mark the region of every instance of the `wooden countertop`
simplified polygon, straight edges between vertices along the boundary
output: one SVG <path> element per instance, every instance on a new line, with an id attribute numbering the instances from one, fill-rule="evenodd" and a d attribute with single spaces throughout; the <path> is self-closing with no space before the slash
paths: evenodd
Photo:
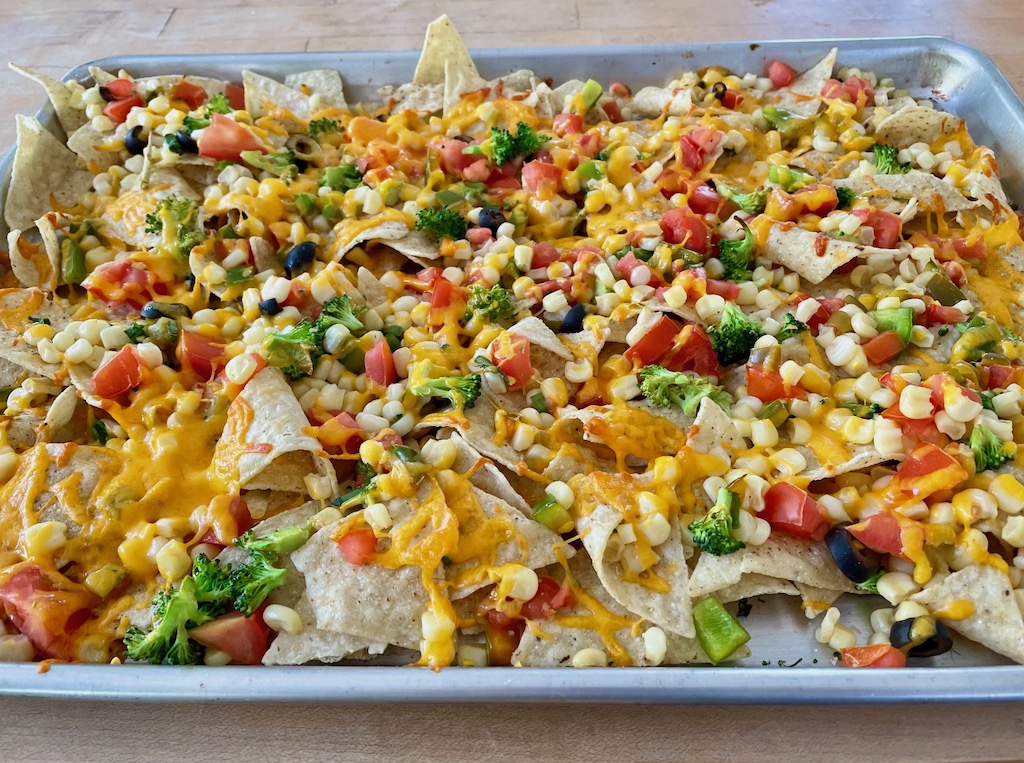
<path id="1" fill-rule="evenodd" d="M 449 763 L 509 760 L 554 761 L 821 761 L 1018 761 L 1024 759 L 1024 705 L 844 707 L 686 707 L 527 705 L 334 706 L 128 704 L 2 699 L 0 703 L 0 761 L 72 763 L 205 759 L 251 761 L 445 761 Z M 992 57 L 1019 93 L 1024 93 L 1024 4 L 1016 0 L 860 0 L 856 2 L 780 0 L 716 0 L 706 3 L 656 0 L 483 3 L 470 0 L 392 0 L 358 5 L 327 0 L 299 0 L 289 3 L 262 0 L 173 0 L 163 3 L 116 0 L 8 0 L 0 5 L 0 40 L 4 41 L 3 57 L 57 77 L 78 64 L 111 54 L 139 54 L 417 48 L 427 23 L 444 11 L 452 17 L 470 47 L 881 36 L 936 33 L 973 45 Z M 5 69 L 0 74 L 0 151 L 13 142 L 13 114 L 34 112 L 44 99 L 36 85 Z"/>

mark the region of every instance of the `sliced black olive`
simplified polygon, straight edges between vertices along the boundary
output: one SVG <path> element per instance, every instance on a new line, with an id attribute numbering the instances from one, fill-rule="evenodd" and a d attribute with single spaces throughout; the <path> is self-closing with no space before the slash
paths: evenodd
<path id="1" fill-rule="evenodd" d="M 109 102 L 115 100 L 113 95 L 110 91 L 104 84 L 99 87 L 99 93 L 104 101 Z"/>
<path id="2" fill-rule="evenodd" d="M 191 317 L 191 312 L 186 305 L 179 303 L 175 303 L 155 301 L 151 301 L 144 306 L 140 312 L 141 317 L 148 320 L 156 320 L 164 317 L 173 319 L 183 317 Z"/>
<path id="3" fill-rule="evenodd" d="M 289 277 L 294 277 L 295 275 L 305 271 L 311 266 L 316 254 L 316 244 L 310 241 L 306 241 L 294 247 L 287 255 L 285 261 L 285 267 Z"/>
<path id="4" fill-rule="evenodd" d="M 878 555 L 864 546 L 847 531 L 844 525 L 839 525 L 830 529 L 825 537 L 825 543 L 837 566 L 844 575 L 854 582 L 859 583 L 866 581 L 880 568 L 880 559 Z"/>
<path id="5" fill-rule="evenodd" d="M 584 304 L 577 304 L 570 308 L 564 317 L 558 331 L 567 334 L 576 333 L 583 330 L 583 321 L 587 314 L 586 307 Z"/>
<path id="6" fill-rule="evenodd" d="M 192 136 L 192 135 L 184 130 L 178 130 L 175 134 L 178 143 L 184 153 L 198 153 L 199 150 L 197 142 Z"/>
<path id="7" fill-rule="evenodd" d="M 460 134 L 460 135 L 455 136 L 454 140 L 458 140 L 467 143 L 473 143 L 474 138 L 470 136 Z"/>
<path id="8" fill-rule="evenodd" d="M 718 100 L 723 100 L 728 90 L 727 85 L 723 82 L 720 81 L 715 83 L 712 87 L 712 93 L 714 97 Z"/>
<path id="9" fill-rule="evenodd" d="M 478 220 L 478 226 L 489 229 L 494 236 L 497 237 L 497 230 L 506 220 L 504 213 L 500 209 L 493 207 L 485 207 L 481 209 Z"/>
<path id="10" fill-rule="evenodd" d="M 947 627 L 941 622 L 930 616 L 919 616 L 898 621 L 893 624 L 890 633 L 890 641 L 893 646 L 903 650 L 908 657 L 922 658 L 938 656 L 952 649 L 952 637 Z"/>
<path id="11" fill-rule="evenodd" d="M 125 147 L 131 155 L 141 155 L 147 147 L 147 140 L 141 137 L 143 128 L 140 124 L 128 131 L 125 137 Z"/>
<path id="12" fill-rule="evenodd" d="M 274 315 L 282 311 L 282 309 L 278 302 L 275 298 L 269 298 L 258 303 L 259 310 L 265 315 L 270 316 Z"/>

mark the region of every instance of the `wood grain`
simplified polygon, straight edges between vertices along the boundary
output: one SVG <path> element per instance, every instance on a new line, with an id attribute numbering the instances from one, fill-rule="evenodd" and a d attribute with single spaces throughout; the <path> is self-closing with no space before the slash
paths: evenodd
<path id="1" fill-rule="evenodd" d="M 173 760 L 305 761 L 492 762 L 516 759 L 536 762 L 807 761 L 1007 761 L 1024 759 L 1024 705 L 850 707 L 676 707 L 444 705 L 419 706 L 191 705 L 124 704 L 5 699 L 0 700 L 0 760 L 24 763 L 112 763 Z M 444 11 L 453 17 L 470 47 L 502 47 L 938 34 L 973 45 L 992 57 L 1018 91 L 1024 93 L 1024 50 L 1020 43 L 1024 6 L 1019 0 L 890 1 L 715 0 L 706 4 L 671 0 L 519 0 L 512 4 L 469 0 L 380 0 L 370 3 L 323 0 L 164 0 L 4 0 L 0 5 L 0 38 L 6 58 L 57 76 L 83 62 L 109 55 L 364 49 L 399 50 L 419 47 L 425 24 Z M 0 74 L 0 151 L 13 141 L 13 114 L 35 112 L 44 97 L 34 84 L 4 69 Z"/>

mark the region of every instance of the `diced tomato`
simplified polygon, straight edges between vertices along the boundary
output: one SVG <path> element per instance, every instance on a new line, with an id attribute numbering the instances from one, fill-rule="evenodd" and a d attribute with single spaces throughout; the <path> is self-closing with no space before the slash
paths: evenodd
<path id="1" fill-rule="evenodd" d="M 798 221 L 803 215 L 810 214 L 822 217 L 828 214 L 838 206 L 838 197 L 835 189 L 829 186 L 815 184 L 799 190 L 791 194 L 779 189 L 775 189 L 770 193 L 766 204 L 765 215 L 779 221 Z"/>
<path id="2" fill-rule="evenodd" d="M 489 666 L 511 666 L 511 658 L 518 646 L 525 627 L 525 621 L 519 620 L 511 620 L 502 625 L 494 623 L 488 618 L 485 632 L 488 662 Z"/>
<path id="3" fill-rule="evenodd" d="M 158 279 L 157 274 L 129 257 L 124 258 L 99 265 L 86 278 L 82 284 L 89 292 L 109 304 L 122 303 L 126 302 L 138 308 L 160 295 L 168 293 L 166 285 Z"/>
<path id="4" fill-rule="evenodd" d="M 441 157 L 442 169 L 449 174 L 461 173 L 464 169 L 480 159 L 479 155 L 466 154 L 462 151 L 471 144 L 461 140 L 451 139 L 442 144 L 441 149 Z"/>
<path id="5" fill-rule="evenodd" d="M 266 652 L 269 628 L 262 619 L 262 611 L 258 611 L 247 617 L 242 612 L 231 612 L 190 630 L 188 634 L 190 638 L 205 646 L 228 654 L 232 662 L 248 665 L 259 665 Z"/>
<path id="6" fill-rule="evenodd" d="M 566 113 L 562 113 L 555 116 L 553 120 L 553 129 L 560 138 L 570 134 L 582 133 L 583 121 L 582 117 L 576 114 Z"/>
<path id="7" fill-rule="evenodd" d="M 87 591 L 55 572 L 46 572 L 33 562 L 24 562 L 8 569 L 0 579 L 0 611 L 4 611 L 21 634 L 27 637 L 38 654 L 46 658 L 75 660 L 73 633 L 89 618 L 90 608 L 95 602 L 95 597 Z"/>
<path id="8" fill-rule="evenodd" d="M 955 458 L 930 442 L 917 445 L 907 458 L 899 466 L 895 477 L 890 484 L 887 492 L 897 500 L 909 496 L 917 500 L 923 500 L 938 492 L 952 490 L 968 479 L 968 473 Z"/>
<path id="9" fill-rule="evenodd" d="M 924 325 L 928 326 L 943 325 L 950 325 L 966 321 L 967 315 L 955 307 L 945 306 L 935 302 L 928 305 L 925 315 Z"/>
<path id="10" fill-rule="evenodd" d="M 931 246 L 935 252 L 936 259 L 945 265 L 955 265 L 960 269 L 951 273 L 947 267 L 947 272 L 956 285 L 962 285 L 964 277 L 962 266 L 955 261 L 957 257 L 968 259 L 983 259 L 987 257 L 988 251 L 984 237 L 980 236 L 966 238 L 958 237 L 948 238 L 935 234 L 919 231 L 914 234 L 910 241 L 918 244 Z"/>
<path id="11" fill-rule="evenodd" d="M 767 74 L 772 83 L 773 88 L 778 89 L 788 86 L 798 74 L 797 70 L 790 66 L 778 60 L 769 62 Z"/>
<path id="12" fill-rule="evenodd" d="M 706 279 L 706 290 L 707 294 L 721 296 L 728 301 L 735 301 L 739 296 L 740 292 L 740 288 L 738 284 L 732 282 L 713 279 Z"/>
<path id="13" fill-rule="evenodd" d="M 615 263 L 614 270 L 629 282 L 634 271 L 641 267 L 649 269 L 647 264 L 635 256 L 631 249 L 627 254 L 622 257 Z M 652 271 L 652 281 L 661 281 L 660 276 Z"/>
<path id="14" fill-rule="evenodd" d="M 942 262 L 943 269 L 952 282 L 959 287 L 963 285 L 966 281 L 966 273 L 964 267 L 958 262 L 952 261 Z"/>
<path id="15" fill-rule="evenodd" d="M 889 643 L 855 646 L 841 649 L 842 662 L 845 667 L 854 668 L 897 668 L 906 666 L 906 655 L 900 650 L 894 647 Z"/>
<path id="16" fill-rule="evenodd" d="M 873 365 L 880 365 L 887 362 L 900 354 L 905 347 L 901 337 L 893 330 L 880 333 L 871 339 L 862 346 L 868 361 Z"/>
<path id="17" fill-rule="evenodd" d="M 686 248 L 701 254 L 707 254 L 709 242 L 709 236 L 707 228 L 702 218 L 695 214 L 688 207 L 677 207 L 666 212 L 659 222 L 665 241 L 671 244 L 683 244 Z"/>
<path id="18" fill-rule="evenodd" d="M 242 86 L 232 83 L 226 83 L 224 93 L 228 101 L 230 107 L 234 110 L 245 110 L 245 100 L 244 89 Z"/>
<path id="19" fill-rule="evenodd" d="M 724 203 L 724 199 L 711 186 L 702 183 L 694 188 L 691 192 L 687 201 L 688 206 L 698 215 L 712 214 L 717 214 Z"/>
<path id="20" fill-rule="evenodd" d="M 563 172 L 561 168 L 555 165 L 538 161 L 531 161 L 523 165 L 522 172 L 522 183 L 525 190 L 533 195 L 541 192 L 553 194 L 557 191 L 560 185 Z"/>
<path id="21" fill-rule="evenodd" d="M 108 399 L 114 398 L 140 386 L 142 378 L 142 365 L 137 355 L 131 345 L 127 345 L 120 350 L 108 361 L 99 367 L 93 374 L 91 380 L 94 392 L 99 396 Z"/>
<path id="22" fill-rule="evenodd" d="M 444 277 L 441 277 L 434 281 L 431 302 L 431 307 L 441 309 L 449 307 L 454 304 L 465 300 L 462 288 Z"/>
<path id="23" fill-rule="evenodd" d="M 944 390 L 949 389 L 951 385 L 957 388 L 960 393 L 975 403 L 981 403 L 982 399 L 979 393 L 974 390 L 959 384 L 947 373 L 938 373 L 933 375 L 928 379 L 928 383 L 932 390 L 931 397 L 932 406 L 936 409 L 944 408 Z"/>
<path id="24" fill-rule="evenodd" d="M 887 511 L 883 511 L 872 515 L 861 521 L 846 528 L 854 537 L 866 546 L 876 551 L 901 557 L 904 555 L 901 526 L 893 514 Z"/>
<path id="25" fill-rule="evenodd" d="M 534 245 L 530 268 L 534 269 L 545 268 L 554 263 L 560 260 L 561 254 L 550 242 L 542 241 Z"/>
<path id="26" fill-rule="evenodd" d="M 104 114 L 117 124 L 124 123 L 133 108 L 145 106 L 145 101 L 139 96 L 133 95 L 124 99 L 112 101 L 106 104 L 103 110 Z"/>
<path id="27" fill-rule="evenodd" d="M 695 173 L 703 169 L 706 157 L 713 153 L 717 149 L 724 137 L 724 133 L 713 128 L 704 126 L 700 126 L 689 133 L 681 137 L 679 141 L 680 161 L 683 166 Z"/>
<path id="28" fill-rule="evenodd" d="M 902 232 L 902 219 L 896 214 L 872 207 L 852 210 L 851 214 L 859 218 L 863 224 L 872 228 L 875 234 L 872 245 L 879 248 L 891 249 L 896 247 L 900 240 Z"/>
<path id="29" fill-rule="evenodd" d="M 532 379 L 534 372 L 530 355 L 530 342 L 528 338 L 519 335 L 505 334 L 494 341 L 491 345 L 492 358 L 497 368 L 509 378 L 511 389 L 521 388 Z"/>
<path id="30" fill-rule="evenodd" d="M 806 323 L 811 330 L 815 332 L 824 323 L 828 321 L 832 314 L 844 306 L 844 301 L 839 298 L 816 298 L 820 306 L 818 310 L 811 317 Z M 793 303 L 797 304 L 811 297 L 809 295 L 797 292 L 793 294 Z"/>
<path id="31" fill-rule="evenodd" d="M 664 355 L 672 347 L 672 343 L 681 328 L 677 323 L 667 316 L 663 316 L 657 320 L 638 341 L 624 353 L 626 359 L 639 366 L 648 365 Z"/>
<path id="32" fill-rule="evenodd" d="M 374 347 L 365 354 L 364 361 L 367 378 L 380 386 L 385 387 L 397 381 L 397 374 L 391 349 L 386 340 L 382 338 Z"/>
<path id="33" fill-rule="evenodd" d="M 539 576 L 538 590 L 534 597 L 523 604 L 520 610 L 520 616 L 525 619 L 534 620 L 545 619 L 549 617 L 561 606 L 569 606 L 562 586 L 553 579 L 547 576 Z M 557 597 L 560 603 L 557 607 L 554 602 Z M 569 589 L 569 596 L 571 596 L 571 589 Z"/>
<path id="34" fill-rule="evenodd" d="M 918 419 L 910 419 L 903 415 L 897 402 L 881 413 L 883 417 L 891 420 L 899 426 L 903 435 L 916 442 L 928 442 L 936 444 L 943 444 L 948 442 L 948 438 L 940 433 L 932 418 Z"/>
<path id="35" fill-rule="evenodd" d="M 176 86 L 173 95 L 173 99 L 184 101 L 188 106 L 190 110 L 198 109 L 207 99 L 208 95 L 205 90 L 201 86 L 182 80 Z"/>
<path id="36" fill-rule="evenodd" d="M 667 369 L 678 372 L 692 372 L 702 376 L 720 377 L 720 370 L 717 357 L 713 349 L 710 339 L 702 328 L 698 325 L 692 324 L 683 327 L 676 337 L 668 354 L 661 358 L 659 362 Z"/>
<path id="37" fill-rule="evenodd" d="M 470 182 L 485 183 L 491 176 L 491 170 L 489 162 L 486 158 L 478 158 L 462 169 L 461 173 L 463 178 Z"/>
<path id="38" fill-rule="evenodd" d="M 987 245 L 983 237 L 979 236 L 973 240 L 962 238 L 952 238 L 951 242 L 955 252 L 962 258 L 969 259 L 985 259 L 988 255 Z"/>
<path id="39" fill-rule="evenodd" d="M 748 364 L 746 368 L 747 391 L 749 395 L 756 397 L 765 403 L 782 399 L 806 399 L 807 391 L 798 385 L 787 385 L 778 371 L 767 369 L 760 365 Z"/>
<path id="40" fill-rule="evenodd" d="M 727 89 L 721 101 L 723 106 L 728 109 L 734 109 L 741 103 L 744 98 L 743 94 L 737 91 L 731 89 Z"/>
<path id="41" fill-rule="evenodd" d="M 352 565 L 359 566 L 367 564 L 376 552 L 377 539 L 372 529 L 368 528 L 352 529 L 336 542 L 338 549 L 348 563 Z"/>
<path id="42" fill-rule="evenodd" d="M 211 117 L 211 124 L 203 130 L 198 141 L 199 155 L 218 160 L 240 161 L 242 151 L 252 150 L 267 154 L 267 150 L 259 139 L 248 129 L 227 116 L 214 113 Z"/>
<path id="43" fill-rule="evenodd" d="M 617 103 L 609 100 L 603 103 L 601 107 L 604 111 L 610 122 L 616 124 L 622 122 L 624 118 Z"/>
<path id="44" fill-rule="evenodd" d="M 843 83 L 835 79 L 829 79 L 822 88 L 821 95 L 826 98 L 835 98 L 847 101 L 861 107 L 873 103 L 874 93 L 873 87 L 868 79 L 859 77 L 855 75 L 849 75 Z"/>
<path id="45" fill-rule="evenodd" d="M 988 371 L 985 387 L 988 390 L 1006 389 L 1011 384 L 1015 382 L 1019 384 L 1022 376 L 1022 369 L 1017 367 L 991 364 L 981 366 Z"/>
<path id="46" fill-rule="evenodd" d="M 109 98 L 110 101 L 123 100 L 134 96 L 134 83 L 130 80 L 122 78 L 118 78 L 113 80 L 102 86 L 102 89 Z"/>
<path id="47" fill-rule="evenodd" d="M 180 362 L 189 368 L 203 380 L 208 380 L 212 378 L 224 355 L 224 346 L 194 331 L 183 330 L 180 334 L 178 353 Z"/>
<path id="48" fill-rule="evenodd" d="M 435 283 L 442 273 L 442 269 L 435 267 L 428 267 L 419 271 L 415 276 L 416 280 L 430 287 Z"/>
<path id="49" fill-rule="evenodd" d="M 786 482 L 777 482 L 764 494 L 765 507 L 760 516 L 767 521 L 773 528 L 801 538 L 809 538 L 819 541 L 823 540 L 830 524 L 819 503 L 801 488 Z"/>
<path id="50" fill-rule="evenodd" d="M 478 227 L 479 228 L 472 228 L 467 231 L 466 238 L 474 248 L 478 248 L 491 240 L 492 236 L 490 229 Z"/>

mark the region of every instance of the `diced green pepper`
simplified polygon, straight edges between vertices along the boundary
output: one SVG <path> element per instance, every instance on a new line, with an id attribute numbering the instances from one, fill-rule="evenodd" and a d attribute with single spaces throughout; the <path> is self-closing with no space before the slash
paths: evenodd
<path id="1" fill-rule="evenodd" d="M 993 321 L 985 319 L 980 316 L 976 316 L 961 333 L 960 337 L 953 346 L 951 353 L 951 363 L 957 363 L 961 361 L 978 360 L 983 353 L 985 346 L 1002 338 L 1002 333 L 998 325 Z"/>
<path id="2" fill-rule="evenodd" d="M 353 373 L 359 374 L 365 372 L 365 363 L 364 359 L 365 353 L 359 346 L 355 347 L 341 359 L 342 365 L 348 370 Z"/>
<path id="3" fill-rule="evenodd" d="M 962 290 L 955 285 L 944 272 L 933 271 L 925 287 L 926 291 L 931 297 L 944 306 L 954 306 L 958 303 L 966 299 L 966 297 Z"/>
<path id="4" fill-rule="evenodd" d="M 834 327 L 836 335 L 848 333 L 853 331 L 851 316 L 845 312 L 838 310 L 832 313 L 827 322 L 827 325 Z"/>
<path id="5" fill-rule="evenodd" d="M 312 194 L 306 193 L 296 193 L 294 199 L 296 207 L 300 214 L 307 215 L 311 213 L 316 207 L 316 201 L 317 197 Z"/>
<path id="6" fill-rule="evenodd" d="M 436 192 L 435 196 L 435 200 L 443 206 L 449 206 L 464 201 L 463 197 L 457 193 L 447 189 L 443 189 Z"/>
<path id="7" fill-rule="evenodd" d="M 714 597 L 707 597 L 693 606 L 693 618 L 699 643 L 713 665 L 717 665 L 727 659 L 738 649 L 750 640 L 750 635 L 730 613 Z"/>
<path id="8" fill-rule="evenodd" d="M 588 79 L 573 100 L 573 107 L 577 114 L 584 116 L 594 107 L 600 98 L 603 92 L 602 86 L 596 81 L 592 79 Z"/>
<path id="9" fill-rule="evenodd" d="M 914 314 L 912 308 L 891 308 L 873 311 L 872 315 L 880 333 L 891 330 L 896 332 L 905 345 L 909 345 L 912 334 Z"/>
<path id="10" fill-rule="evenodd" d="M 556 533 L 565 533 L 571 531 L 574 527 L 574 521 L 569 512 L 552 496 L 546 494 L 533 508 L 533 518 Z"/>
<path id="11" fill-rule="evenodd" d="M 607 163 L 602 161 L 588 160 L 577 167 L 576 171 L 579 176 L 587 180 L 599 180 L 605 177 L 607 173 Z"/>
<path id="12" fill-rule="evenodd" d="M 783 165 L 777 165 L 773 164 L 769 166 L 768 177 L 771 182 L 779 186 L 785 191 L 790 192 L 800 189 L 814 182 L 814 178 L 811 176 Z"/>
<path id="13" fill-rule="evenodd" d="M 784 137 L 789 138 L 795 137 L 813 124 L 812 119 L 802 117 L 785 109 L 766 104 L 762 110 L 762 114 L 772 127 Z"/>
<path id="14" fill-rule="evenodd" d="M 80 284 L 87 276 L 85 253 L 81 246 L 72 239 L 66 239 L 61 243 L 62 265 L 62 275 L 65 282 L 71 284 Z"/>
<path id="15" fill-rule="evenodd" d="M 540 391 L 532 395 L 530 399 L 531 403 L 538 412 L 543 413 L 548 413 L 545 396 Z"/>
<path id="16" fill-rule="evenodd" d="M 789 411 L 786 402 L 782 400 L 774 400 L 764 405 L 758 415 L 758 419 L 771 421 L 777 428 L 782 426 L 789 417 Z"/>

